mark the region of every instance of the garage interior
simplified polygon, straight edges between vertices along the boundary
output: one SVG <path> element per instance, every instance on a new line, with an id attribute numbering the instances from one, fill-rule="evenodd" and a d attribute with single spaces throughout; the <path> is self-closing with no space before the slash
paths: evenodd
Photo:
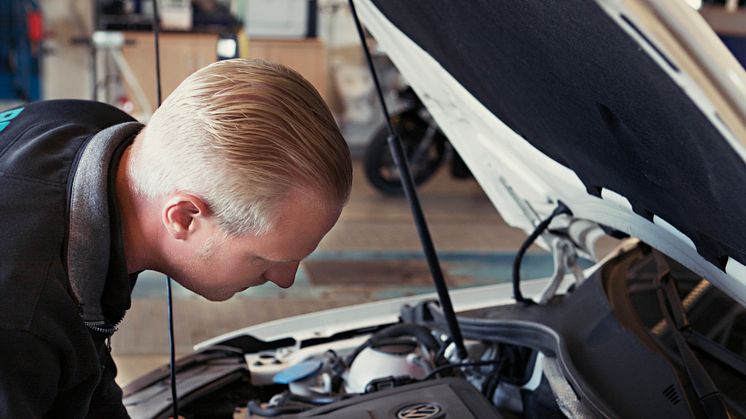
<path id="1" fill-rule="evenodd" d="M 166 0 L 162 1 L 164 30 L 161 41 L 162 81 L 165 94 L 173 90 L 184 77 L 219 58 L 247 57 L 274 60 L 297 70 L 316 86 L 334 113 L 355 159 L 353 194 L 339 221 L 313 254 L 302 263 L 294 286 L 286 291 L 270 284 L 247 290 L 226 302 L 212 303 L 176 285 L 174 306 L 177 355 L 187 354 L 201 341 L 239 328 L 281 318 L 331 308 L 434 291 L 407 201 L 401 196 L 390 196 L 373 187 L 366 177 L 364 167 L 367 145 L 384 123 L 345 0 L 230 0 L 212 1 Z M 151 1 L 67 0 L 5 0 L 0 11 L 10 24 L 1 24 L 3 64 L 0 68 L 0 111 L 27 101 L 66 98 L 93 99 L 115 104 L 146 123 L 155 103 L 154 48 L 147 19 Z M 454 151 L 446 146 L 444 160 L 432 177 L 417 189 L 451 289 L 509 281 L 514 252 L 526 238 L 524 232 L 506 226 L 476 181 L 451 175 Z M 165 277 L 148 271 L 142 274 L 133 293 L 132 308 L 112 340 L 113 354 L 119 368 L 118 382 L 123 385 L 152 369 L 168 363 L 168 346 Z M 746 64 L 746 4 L 728 0 L 699 3 L 701 13 L 741 61 Z M 405 86 L 382 51 L 373 50 L 393 110 L 407 105 L 400 95 Z M 524 277 L 535 278 L 552 275 L 552 255 L 534 246 L 524 264 Z M 614 247 L 615 239 L 603 239 L 596 251 L 600 257 Z"/>

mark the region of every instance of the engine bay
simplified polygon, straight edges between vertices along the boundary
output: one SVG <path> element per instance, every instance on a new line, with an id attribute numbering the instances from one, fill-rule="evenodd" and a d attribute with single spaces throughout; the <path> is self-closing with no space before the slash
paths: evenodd
<path id="1" fill-rule="evenodd" d="M 469 357 L 460 359 L 448 334 L 443 313 L 436 301 L 427 301 L 401 307 L 399 322 L 300 341 L 289 339 L 267 342 L 246 335 L 211 346 L 176 363 L 182 415 L 186 418 L 345 417 L 462 417 L 575 417 L 620 416 L 713 417 L 708 397 L 718 396 L 732 417 L 746 417 L 746 316 L 743 307 L 693 273 L 640 242 L 599 264 L 585 282 L 573 284 L 543 304 L 507 304 L 457 313 Z M 125 403 L 134 418 L 140 408 L 151 417 L 168 417 L 168 378 L 166 369 L 148 374 L 125 389 Z M 679 302 L 658 298 L 658 291 L 672 288 Z M 718 392 L 701 394 L 704 379 Z M 686 318 L 686 326 L 670 324 L 670 317 Z M 685 333 L 686 348 L 676 344 L 677 334 Z M 704 373 L 692 374 L 695 361 Z M 683 359 L 691 352 L 696 361 Z"/>

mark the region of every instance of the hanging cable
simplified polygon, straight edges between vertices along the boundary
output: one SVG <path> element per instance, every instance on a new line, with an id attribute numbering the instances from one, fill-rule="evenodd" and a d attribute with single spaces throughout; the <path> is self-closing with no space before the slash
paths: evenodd
<path id="1" fill-rule="evenodd" d="M 173 418 L 178 419 L 178 399 L 176 385 L 175 356 L 175 342 L 174 335 L 172 285 L 170 276 L 166 276 L 167 298 L 167 308 L 169 335 L 169 359 L 170 383 L 172 402 Z M 160 17 L 158 7 L 158 0 L 153 0 L 153 29 L 155 56 L 157 101 L 157 107 L 160 107 L 162 100 L 162 95 L 160 71 L 160 60 L 159 31 Z"/>
<path id="2" fill-rule="evenodd" d="M 562 202 L 558 200 L 558 205 L 548 218 L 540 223 L 522 244 L 514 259 L 512 275 L 513 292 L 515 300 L 520 303 L 529 304 L 533 304 L 535 301 L 523 297 L 520 288 L 520 270 L 523 257 L 528 249 L 535 241 L 548 227 L 553 219 L 560 214 L 567 214 L 572 215 L 572 213 L 568 207 Z"/>
<path id="3" fill-rule="evenodd" d="M 158 0 L 154 0 L 153 3 L 153 29 L 154 41 L 155 55 L 156 77 L 157 103 L 157 107 L 161 107 L 162 99 L 161 79 L 160 74 L 161 73 L 160 64 L 159 31 L 160 17 L 158 7 Z"/>
<path id="4" fill-rule="evenodd" d="M 175 355 L 175 341 L 174 337 L 173 314 L 172 289 L 171 278 L 167 275 L 166 277 L 168 308 L 169 346 L 169 359 L 170 379 L 170 383 L 173 412 L 173 418 L 178 419 L 178 400 L 176 386 Z"/>
<path id="5" fill-rule="evenodd" d="M 391 117 L 385 102 L 383 92 L 365 38 L 364 32 L 352 0 L 348 0 L 350 8 L 378 96 L 389 132 L 388 143 L 395 163 L 398 168 L 402 185 L 411 210 L 437 293 L 440 305 L 443 310 L 450 334 L 453 339 L 458 357 L 462 359 L 467 359 L 467 353 L 441 268 L 413 182 L 404 150 L 400 139 L 391 122 Z"/>

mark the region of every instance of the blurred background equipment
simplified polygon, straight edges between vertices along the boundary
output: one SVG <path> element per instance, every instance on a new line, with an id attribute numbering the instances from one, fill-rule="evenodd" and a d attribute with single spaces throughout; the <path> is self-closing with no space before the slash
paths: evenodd
<path id="1" fill-rule="evenodd" d="M 247 0 L 244 17 L 245 31 L 250 38 L 278 38 L 295 39 L 316 37 L 317 17 L 317 0 Z"/>
<path id="2" fill-rule="evenodd" d="M 0 101 L 12 102 L 17 101 L 23 102 L 41 99 L 40 60 L 44 31 L 41 12 L 38 2 L 31 0 L 3 0 L 0 4 Z"/>
<path id="3" fill-rule="evenodd" d="M 415 185 L 419 186 L 429 180 L 437 171 L 445 160 L 450 160 L 453 177 L 458 178 L 470 177 L 470 172 L 455 150 L 450 145 L 447 139 L 411 87 L 404 87 L 399 92 L 399 96 L 404 105 L 401 110 L 393 113 L 391 117 L 394 128 L 400 135 Z M 365 175 L 370 184 L 386 195 L 403 195 L 399 171 L 391 155 L 388 144 L 388 128 L 383 124 L 372 136 L 365 150 L 364 159 Z"/>
<path id="4" fill-rule="evenodd" d="M 380 115 L 373 111 L 372 83 L 363 65 L 348 7 L 344 0 L 159 0 L 164 32 L 164 53 L 174 54 L 164 58 L 164 88 L 166 94 L 193 70 L 216 60 L 237 57 L 257 57 L 279 62 L 295 68 L 317 87 L 337 118 L 356 156 L 361 156 L 382 122 Z M 62 98 L 97 98 L 121 107 L 144 121 L 151 111 L 138 99 L 137 88 L 126 77 L 112 57 L 111 51 L 119 51 L 130 67 L 133 75 L 147 96 L 153 89 L 152 75 L 143 68 L 153 64 L 142 58 L 151 55 L 152 43 L 145 34 L 151 27 L 153 0 L 3 0 L 0 6 L 0 100 L 21 101 Z M 699 11 L 741 63 L 746 61 L 746 0 L 685 0 Z M 94 31 L 123 32 L 125 41 L 121 48 L 115 49 L 108 44 L 98 49 L 91 42 Z M 399 86 L 391 85 L 387 90 L 387 100 L 398 101 Z M 376 65 L 385 65 L 385 53 L 373 47 Z"/>

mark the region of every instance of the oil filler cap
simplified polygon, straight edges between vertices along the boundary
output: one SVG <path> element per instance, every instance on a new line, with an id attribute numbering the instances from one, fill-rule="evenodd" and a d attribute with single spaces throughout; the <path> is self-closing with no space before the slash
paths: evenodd
<path id="1" fill-rule="evenodd" d="M 310 361 L 306 361 L 292 366 L 280 372 L 273 376 L 273 382 L 277 384 L 288 384 L 308 378 L 319 372 L 324 362 L 320 360 L 312 360 Z"/>

